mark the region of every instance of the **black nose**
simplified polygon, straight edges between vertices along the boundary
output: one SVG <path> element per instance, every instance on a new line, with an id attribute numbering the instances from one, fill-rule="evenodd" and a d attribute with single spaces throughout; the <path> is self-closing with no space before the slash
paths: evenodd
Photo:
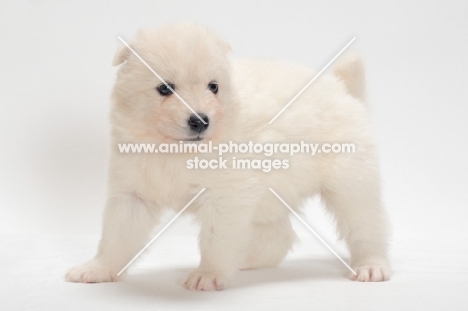
<path id="1" fill-rule="evenodd" d="M 198 133 L 201 133 L 207 129 L 209 125 L 209 120 L 207 116 L 205 114 L 199 113 L 198 115 L 202 118 L 205 123 L 203 123 L 197 115 L 193 114 L 189 117 L 188 124 L 191 130 Z"/>

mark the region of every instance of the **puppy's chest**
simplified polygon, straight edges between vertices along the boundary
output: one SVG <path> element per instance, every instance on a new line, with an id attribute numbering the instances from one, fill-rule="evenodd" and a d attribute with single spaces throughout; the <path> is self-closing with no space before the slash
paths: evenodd
<path id="1" fill-rule="evenodd" d="M 193 171 L 187 170 L 185 159 L 175 159 L 172 161 L 166 157 L 159 157 L 147 162 L 145 166 L 141 167 L 140 173 L 138 177 L 140 180 L 140 187 L 139 192 L 146 198 L 160 205 L 175 207 L 185 201 L 187 197 L 194 196 L 202 187 L 201 183 L 197 180 L 196 175 Z"/>

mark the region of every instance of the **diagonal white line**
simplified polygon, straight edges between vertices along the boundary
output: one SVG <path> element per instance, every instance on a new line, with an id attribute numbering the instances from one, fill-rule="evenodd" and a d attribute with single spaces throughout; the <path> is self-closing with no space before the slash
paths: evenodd
<path id="1" fill-rule="evenodd" d="M 303 223 L 323 244 L 348 268 L 354 275 L 357 275 L 357 273 L 329 246 L 312 228 L 289 206 L 272 188 L 268 188 L 286 207 L 295 215 L 297 219 Z"/>
<path id="2" fill-rule="evenodd" d="M 335 60 L 355 41 L 356 37 L 353 37 L 341 50 L 341 51 L 332 58 L 325 66 L 325 67 L 316 74 L 311 81 L 310 81 L 300 90 L 298 94 L 293 97 L 273 118 L 269 121 L 269 125 L 273 123 L 292 103 L 314 82 Z"/>
<path id="3" fill-rule="evenodd" d="M 188 202 L 184 208 L 180 211 L 162 228 L 145 246 L 141 251 L 136 254 L 133 258 L 116 276 L 120 276 L 137 258 L 155 241 L 172 223 L 190 206 L 206 189 L 207 188 L 202 188 L 198 194 Z"/>
<path id="4" fill-rule="evenodd" d="M 166 83 L 162 77 L 149 66 L 145 60 L 141 58 L 139 54 L 134 50 L 133 50 L 127 42 L 119 36 L 118 37 L 118 38 L 135 56 L 153 73 L 162 83 L 166 85 L 169 89 L 186 107 L 194 114 L 198 117 L 203 124 L 207 123 L 192 109 L 190 105 L 188 105 L 186 101 L 176 93 L 174 89 L 172 89 L 170 85 Z"/>

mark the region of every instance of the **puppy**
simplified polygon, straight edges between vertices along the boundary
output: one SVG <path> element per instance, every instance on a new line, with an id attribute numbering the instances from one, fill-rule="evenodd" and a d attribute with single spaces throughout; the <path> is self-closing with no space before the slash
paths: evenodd
<path id="1" fill-rule="evenodd" d="M 208 29 L 192 24 L 177 24 L 153 30 L 141 30 L 130 45 L 168 85 L 164 84 L 125 46 L 117 52 L 113 64 L 120 66 L 112 96 L 111 122 L 112 126 L 112 148 L 108 178 L 108 197 L 103 219 L 102 237 L 97 254 L 91 261 L 71 269 L 65 279 L 72 282 L 107 282 L 117 280 L 117 273 L 144 247 L 164 208 L 169 207 L 179 212 L 202 188 L 207 188 L 188 208 L 200 224 L 199 244 L 201 255 L 200 266 L 188 275 L 183 285 L 190 290 L 219 290 L 225 288 L 238 270 L 275 267 L 285 258 L 295 239 L 286 207 L 267 189 L 272 187 L 292 208 L 298 208 L 306 197 L 319 195 L 335 219 L 339 236 L 346 241 L 351 257 L 351 265 L 356 272 L 351 278 L 360 281 L 386 281 L 390 276 L 387 254 L 388 220 L 380 199 L 379 167 L 376 147 L 369 120 L 369 113 L 364 101 L 364 71 L 362 61 L 356 56 L 342 57 L 331 74 L 318 79 L 285 111 L 271 125 L 267 124 L 315 75 L 309 70 L 285 62 L 254 60 L 230 60 L 230 45 Z M 356 152 L 351 154 L 319 153 L 314 156 L 307 154 L 281 154 L 276 157 L 289 162 L 289 168 L 274 169 L 267 173 L 253 169 L 187 169 L 187 162 L 195 154 L 135 153 L 121 153 L 117 147 L 118 143 L 177 143 L 181 141 L 200 144 L 210 141 L 214 144 L 225 142 L 288 143 L 303 141 L 319 143 L 347 142 L 356 144 Z M 266 159 L 266 155 L 247 155 L 243 157 Z M 199 116 L 186 107 L 180 98 L 184 99 Z M 205 159 L 218 156 L 205 154 Z"/>

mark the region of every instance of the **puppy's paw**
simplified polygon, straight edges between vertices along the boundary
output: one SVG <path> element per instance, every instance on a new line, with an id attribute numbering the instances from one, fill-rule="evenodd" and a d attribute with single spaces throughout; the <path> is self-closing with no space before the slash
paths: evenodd
<path id="1" fill-rule="evenodd" d="M 390 272 L 389 268 L 385 265 L 360 265 L 353 268 L 357 274 L 355 275 L 351 275 L 351 279 L 355 281 L 366 282 L 377 282 L 386 281 L 390 279 Z"/>
<path id="2" fill-rule="evenodd" d="M 191 272 L 183 283 L 184 287 L 190 290 L 211 291 L 216 290 L 218 291 L 226 288 L 228 281 L 226 277 L 207 272 L 200 269 L 196 269 Z"/>
<path id="3" fill-rule="evenodd" d="M 68 282 L 94 283 L 107 282 L 113 282 L 117 280 L 117 275 L 113 273 L 111 269 L 105 265 L 95 260 L 92 260 L 82 265 L 76 266 L 70 269 L 67 273 L 65 277 Z"/>

